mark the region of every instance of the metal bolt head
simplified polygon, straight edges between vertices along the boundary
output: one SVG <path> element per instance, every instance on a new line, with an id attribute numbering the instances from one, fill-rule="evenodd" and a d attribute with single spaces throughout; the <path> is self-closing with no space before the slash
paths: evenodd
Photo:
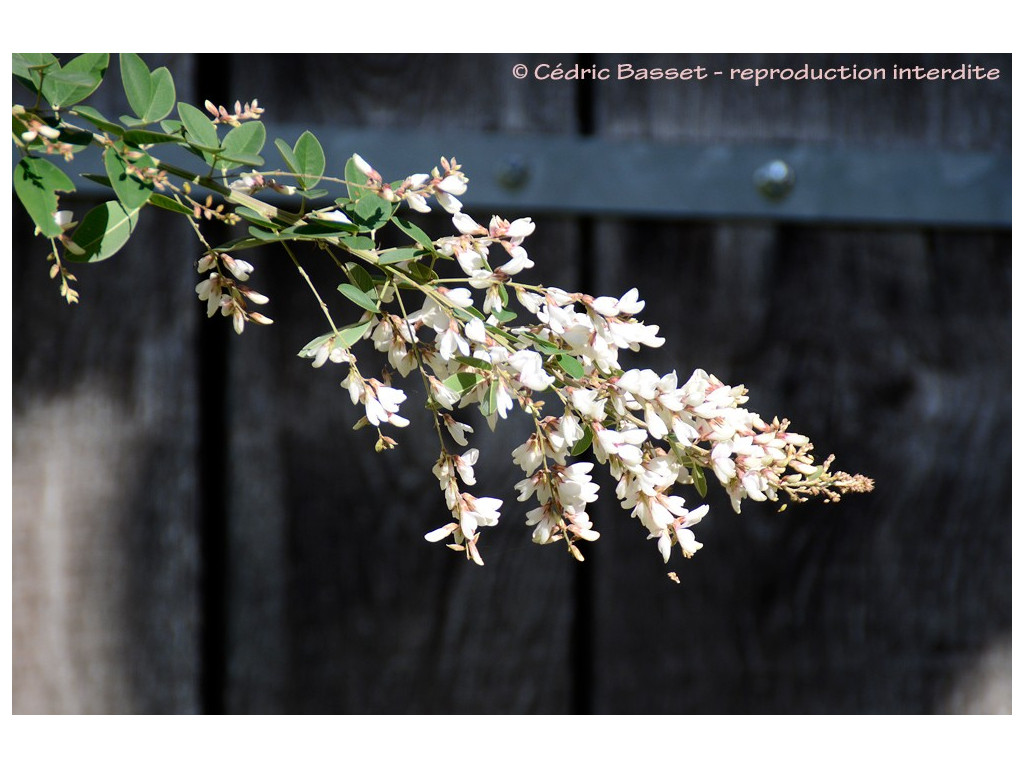
<path id="1" fill-rule="evenodd" d="M 525 161 L 517 156 L 510 156 L 499 161 L 495 174 L 497 182 L 506 189 L 513 190 L 522 188 L 526 183 L 530 175 L 529 168 Z"/>
<path id="2" fill-rule="evenodd" d="M 756 170 L 754 174 L 754 183 L 759 192 L 766 198 L 770 200 L 780 200 L 786 197 L 791 191 L 795 183 L 795 172 L 785 161 L 777 159 L 769 162 Z"/>

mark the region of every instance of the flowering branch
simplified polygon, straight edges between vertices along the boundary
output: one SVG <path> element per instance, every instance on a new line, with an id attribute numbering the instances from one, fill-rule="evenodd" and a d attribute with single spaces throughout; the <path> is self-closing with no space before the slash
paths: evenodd
<path id="1" fill-rule="evenodd" d="M 601 492 L 593 477 L 598 464 L 608 470 L 620 506 L 640 521 L 667 564 L 675 548 L 687 559 L 703 547 L 691 530 L 710 509 L 684 500 L 679 488 L 702 499 L 710 476 L 722 485 L 738 513 L 743 501 L 799 502 L 814 496 L 836 502 L 844 493 L 871 491 L 871 479 L 832 470 L 833 456 L 818 463 L 809 438 L 791 430 L 788 420 L 767 421 L 745 407 L 748 392 L 699 369 L 684 378 L 629 365 L 623 355 L 664 344 L 659 327 L 636 319 L 646 305 L 634 288 L 615 298 L 519 282 L 519 276 L 534 265 L 523 243 L 536 231 L 532 219 L 491 217 L 485 226 L 461 211 L 469 181 L 454 158 L 442 158 L 439 167 L 389 183 L 358 153 L 347 160 L 343 182 L 347 193 L 307 212 L 305 203 L 326 196 L 326 158 L 316 136 L 306 131 L 295 144 L 274 141 L 288 171 L 237 171 L 263 165 L 264 130 L 257 100 L 229 110 L 206 101 L 206 113 L 187 104 L 177 104 L 178 120 L 167 119 L 174 104 L 173 80 L 164 68 L 151 72 L 137 55 L 122 55 L 125 91 L 136 115 L 115 123 L 78 102 L 93 92 L 106 70 L 106 58 L 94 56 L 63 67 L 49 55 L 15 55 L 15 76 L 38 97 L 35 107 L 14 106 L 15 142 L 24 154 L 15 174 L 15 191 L 51 247 L 51 276 L 61 275 L 61 291 L 69 303 L 78 300 L 64 263 L 108 259 L 126 243 L 142 210 L 153 207 L 188 217 L 203 249 L 196 292 L 211 317 L 219 311 L 240 335 L 248 323 L 269 324 L 271 319 L 250 308 L 270 300 L 247 285 L 254 266 L 234 254 L 276 242 L 283 247 L 320 306 L 329 329 L 298 352 L 317 369 L 330 362 L 348 367 L 340 384 L 363 413 L 354 427 L 374 426 L 378 452 L 398 444 L 389 431 L 410 423 L 399 413 L 408 396 L 396 381 L 416 372 L 422 381 L 440 444 L 434 469 L 449 514 L 425 539 L 446 544 L 482 566 L 481 530 L 499 523 L 502 500 L 471 494 L 479 450 L 468 446 L 473 429 L 460 413 L 475 407 L 493 430 L 517 407 L 532 420 L 532 429 L 510 457 L 524 476 L 515 486 L 519 501 L 536 504 L 525 515 L 536 544 L 562 543 L 575 559 L 584 559 L 579 544 L 600 538 L 586 509 Z M 116 199 L 95 208 L 77 226 L 58 205 L 62 193 L 75 191 L 72 181 L 44 156 L 56 154 L 71 162 L 82 151 L 99 149 Z M 291 242 L 311 241 L 329 254 L 343 279 L 336 290 L 362 313 L 354 323 L 337 326 L 321 293 L 301 264 Z M 436 205 L 451 215 L 453 233 L 435 239 L 398 215 L 404 207 L 424 213 Z M 166 144 L 182 146 L 202 160 L 206 169 L 198 173 L 159 161 L 153 150 Z M 246 226 L 244 235 L 211 247 L 200 230 L 205 219 Z M 257 198 L 267 188 L 303 198 L 301 212 L 285 211 Z M 363 375 L 358 360 L 370 346 L 388 360 L 379 379 Z M 379 234 L 386 226 L 408 239 L 405 246 L 382 248 Z M 436 270 L 447 263 L 455 274 L 442 278 Z"/>

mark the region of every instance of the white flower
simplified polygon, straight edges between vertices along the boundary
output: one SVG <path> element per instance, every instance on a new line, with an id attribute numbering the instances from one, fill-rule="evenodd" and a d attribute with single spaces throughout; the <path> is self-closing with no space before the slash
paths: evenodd
<path id="1" fill-rule="evenodd" d="M 225 254 L 221 254 L 220 258 L 222 263 L 227 267 L 238 280 L 243 281 L 247 280 L 249 275 L 254 269 L 253 265 L 246 261 L 239 259 L 235 259 Z"/>
<path id="2" fill-rule="evenodd" d="M 442 414 L 442 420 L 449 433 L 455 442 L 461 446 L 467 446 L 468 442 L 465 436 L 466 433 L 473 433 L 474 429 L 470 426 L 466 424 L 458 422 L 448 414 Z M 456 403 L 458 399 L 456 395 L 455 399 Z"/>
<path id="3" fill-rule="evenodd" d="M 555 381 L 554 377 L 546 373 L 543 369 L 543 360 L 539 354 L 532 350 L 520 350 L 509 357 L 508 364 L 518 372 L 518 380 L 525 386 L 535 391 L 542 391 L 546 389 Z"/>
<path id="4" fill-rule="evenodd" d="M 607 403 L 607 399 L 598 399 L 601 393 L 597 390 L 581 388 L 574 388 L 569 396 L 573 405 L 580 414 L 596 421 L 603 421 L 605 414 L 605 407 Z"/>
<path id="5" fill-rule="evenodd" d="M 535 231 L 535 225 L 530 218 L 521 218 L 513 221 L 506 230 L 506 236 L 514 241 L 520 241 L 531 234 Z"/>
<path id="6" fill-rule="evenodd" d="M 462 534 L 468 539 L 473 537 L 478 527 L 484 527 L 496 525 L 500 516 L 498 509 L 503 505 L 501 500 L 489 497 L 475 497 L 468 493 L 461 493 L 458 511 L 460 519 L 460 526 Z"/>
<path id="7" fill-rule="evenodd" d="M 405 393 L 401 390 L 380 384 L 371 380 L 371 386 L 363 389 L 364 404 L 367 420 L 376 427 L 385 422 L 399 427 L 403 427 L 409 424 L 408 420 L 398 415 L 399 404 L 406 399 Z"/>
<path id="8" fill-rule="evenodd" d="M 522 468 L 527 475 L 530 475 L 539 467 L 543 460 L 544 453 L 537 438 L 537 434 L 531 434 L 529 438 L 522 444 L 513 450 L 512 455 L 513 463 Z"/>
<path id="9" fill-rule="evenodd" d="M 345 224 L 352 224 L 351 220 L 341 211 L 336 209 L 329 211 L 320 211 L 316 214 L 319 218 L 333 221 Z"/>
<path id="10" fill-rule="evenodd" d="M 449 175 L 444 178 L 436 185 L 439 190 L 450 195 L 458 196 L 464 194 L 468 189 L 464 176 L 459 173 Z"/>
<path id="11" fill-rule="evenodd" d="M 455 468 L 459 475 L 465 485 L 475 485 L 475 476 L 473 468 L 479 457 L 479 449 L 473 448 L 464 453 L 460 456 L 454 457 L 454 462 Z"/>
<path id="12" fill-rule="evenodd" d="M 514 246 L 509 253 L 511 257 L 510 261 L 497 270 L 506 275 L 513 275 L 517 274 L 523 270 L 534 266 L 534 262 L 529 258 L 526 250 L 520 246 Z"/>
<path id="13" fill-rule="evenodd" d="M 458 230 L 465 235 L 469 235 L 486 234 L 486 230 L 468 215 L 460 212 L 453 215 L 453 222 Z"/>

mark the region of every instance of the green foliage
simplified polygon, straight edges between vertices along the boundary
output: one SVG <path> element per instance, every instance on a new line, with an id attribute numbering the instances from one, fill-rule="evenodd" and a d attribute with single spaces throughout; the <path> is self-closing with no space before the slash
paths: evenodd
<path id="1" fill-rule="evenodd" d="M 176 94 L 172 76 L 165 66 L 151 72 L 141 57 L 133 53 L 124 53 L 119 58 L 124 92 L 136 117 L 124 116 L 121 119 L 124 124 L 133 127 L 155 123 L 166 117 L 174 107 Z"/>
<path id="2" fill-rule="evenodd" d="M 118 202 L 110 201 L 93 208 L 85 217 L 75 231 L 72 240 L 84 253 L 78 254 L 68 251 L 67 258 L 72 261 L 81 262 L 95 262 L 104 260 L 112 256 L 124 246 L 137 225 L 138 209 L 128 209 Z"/>
<path id="3" fill-rule="evenodd" d="M 112 147 L 104 151 L 104 164 L 113 189 L 118 198 L 125 207 L 130 210 L 141 208 L 149 199 L 153 191 L 152 183 L 141 179 L 136 175 L 130 172 L 128 164 L 122 156 Z M 152 160 L 144 155 L 133 162 L 133 166 L 152 167 Z"/>
<path id="4" fill-rule="evenodd" d="M 14 172 L 14 187 L 16 194 L 42 235 L 49 237 L 61 236 L 62 230 L 53 217 L 58 211 L 58 192 L 71 192 L 76 189 L 71 180 L 64 172 L 47 160 L 35 157 L 25 157 L 20 160 Z"/>
<path id="5" fill-rule="evenodd" d="M 262 149 L 266 140 L 266 130 L 263 124 L 259 122 L 247 122 L 233 128 L 225 135 L 222 145 L 223 151 L 218 157 L 217 167 L 224 170 L 229 170 L 244 164 L 253 167 L 261 166 L 264 162 L 259 153 Z"/>
<path id="6" fill-rule="evenodd" d="M 185 136 L 191 146 L 198 150 L 213 153 L 221 152 L 221 146 L 218 136 L 216 127 L 206 113 L 187 103 L 179 102 L 177 106 L 178 115 L 185 129 Z"/>

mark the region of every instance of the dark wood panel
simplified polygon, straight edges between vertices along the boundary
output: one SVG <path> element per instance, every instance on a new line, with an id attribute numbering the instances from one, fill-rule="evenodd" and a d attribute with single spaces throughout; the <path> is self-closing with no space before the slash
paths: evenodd
<path id="1" fill-rule="evenodd" d="M 620 514 L 603 539 L 597 579 L 596 711 L 603 712 L 924 712 L 942 710 L 951 686 L 961 685 L 973 661 L 1004 641 L 1010 630 L 1009 468 L 1010 244 L 1009 235 L 717 224 L 602 224 L 595 235 L 601 291 L 616 294 L 635 284 L 647 300 L 646 318 L 661 324 L 670 342 L 642 362 L 661 370 L 677 367 L 684 378 L 697 365 L 751 389 L 751 409 L 788 418 L 841 466 L 876 477 L 877 491 L 833 507 L 808 503 L 779 515 L 749 501 L 736 517 L 722 494 L 712 495 L 712 513 L 694 530 L 706 547 L 689 562 L 674 564 L 683 586 L 665 580 L 660 559 L 636 522 Z M 795 84 L 756 93 L 722 85 L 679 92 L 662 102 L 636 83 L 595 90 L 602 135 L 654 136 L 682 141 L 701 134 L 737 138 L 791 138 L 973 148 L 1004 146 L 1009 136 L 1007 119 L 988 121 L 1008 103 L 1008 79 L 995 96 L 985 89 L 922 88 L 918 94 L 831 89 L 810 96 Z M 981 121 L 955 117 L 967 109 L 989 115 Z"/>
<path id="2" fill-rule="evenodd" d="M 573 692 L 570 639 L 573 617 L 574 563 L 559 548 L 533 546 L 512 486 L 518 479 L 509 452 L 528 432 L 503 429 L 492 435 L 477 418 L 473 443 L 482 451 L 475 492 L 505 499 L 500 526 L 484 532 L 482 569 L 422 535 L 451 520 L 431 470 L 438 448 L 414 380 L 402 381 L 411 395 L 402 410 L 415 424 L 394 432 L 400 447 L 385 455 L 374 454 L 370 431 L 350 431 L 359 414 L 338 384 L 346 372 L 336 365 L 315 370 L 294 355 L 310 339 L 328 329 L 306 287 L 283 253 L 257 253 L 253 284 L 273 298 L 266 309 L 278 324 L 248 332 L 231 347 L 230 428 L 233 462 L 230 501 L 230 665 L 228 709 L 249 712 L 566 712 Z M 231 65 L 241 97 L 258 97 L 265 108 L 348 125 L 447 128 L 460 131 L 528 128 L 548 132 L 571 131 L 575 122 L 573 92 L 520 84 L 511 91 L 507 57 L 373 56 L 238 57 Z M 540 282 L 572 283 L 578 269 L 576 227 L 570 222 L 544 220 L 527 243 Z M 317 253 L 303 253 L 305 267 L 331 287 L 340 280 Z M 435 237 L 451 231 L 450 217 L 433 215 L 424 225 Z M 473 209 L 473 168 L 466 168 L 471 190 L 463 198 L 469 212 L 484 222 L 493 212 Z M 429 169 L 439 158 L 424 158 L 424 168 L 386 169 L 393 176 Z M 345 300 L 326 298 L 334 313 L 343 313 Z M 296 82 L 315 87 L 315 95 L 296 91 Z M 327 159 L 339 174 L 346 158 Z"/>
<path id="3" fill-rule="evenodd" d="M 158 713 L 199 711 L 199 641 L 196 453 L 197 437 L 196 323 L 201 308 L 195 298 L 194 253 L 188 228 L 152 212 L 142 217 L 134 241 L 116 257 L 97 265 L 72 265 L 81 297 L 78 305 L 67 307 L 48 275 L 47 241 L 31 237 L 32 224 L 15 203 L 12 273 L 13 321 L 12 385 L 14 450 L 13 581 L 13 708 L 22 713 Z M 189 56 L 152 58 L 150 64 L 169 63 L 177 72 L 179 93 L 189 98 Z M 116 66 L 100 94 L 120 89 Z M 99 102 L 102 111 L 124 109 L 114 98 Z"/>
<path id="4" fill-rule="evenodd" d="M 594 84 L 597 129 L 605 136 L 684 140 L 799 142 L 843 144 L 892 149 L 904 146 L 965 150 L 1010 151 L 1011 66 L 1009 54 L 678 54 L 644 55 L 619 54 L 597 56 L 596 64 L 616 72 L 619 64 L 665 68 L 704 65 L 709 72 L 721 71 L 727 74 L 688 81 L 610 80 Z M 815 69 L 857 66 L 863 70 L 885 69 L 888 79 L 815 81 L 777 78 L 755 86 L 753 82 L 729 78 L 732 69 L 801 69 L 805 64 Z M 892 67 L 956 68 L 963 64 L 1001 70 L 997 80 L 892 80 Z"/>

